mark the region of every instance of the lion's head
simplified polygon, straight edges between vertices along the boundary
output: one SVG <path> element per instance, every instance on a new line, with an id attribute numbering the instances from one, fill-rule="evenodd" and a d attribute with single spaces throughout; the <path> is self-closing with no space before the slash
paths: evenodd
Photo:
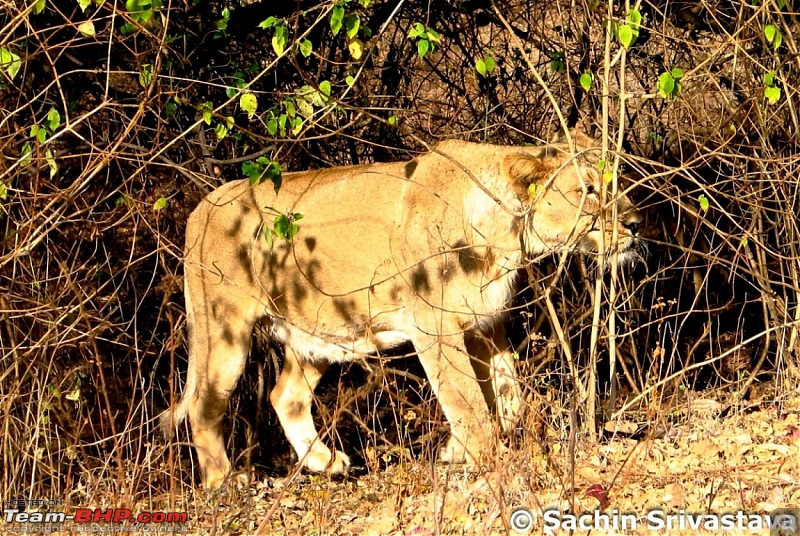
<path id="1" fill-rule="evenodd" d="M 600 150 L 588 137 L 577 135 L 576 139 L 576 153 L 572 154 L 567 143 L 557 143 L 528 152 L 516 152 L 505 157 L 504 165 L 515 191 L 526 207 L 524 242 L 529 256 L 553 250 L 575 250 L 587 254 L 595 254 L 601 249 L 610 255 L 616 247 L 621 263 L 636 255 L 638 243 L 637 232 L 643 217 L 622 189 L 612 198 L 611 184 L 606 184 L 606 201 L 604 211 L 599 198 L 603 187 L 603 174 L 599 166 Z"/>

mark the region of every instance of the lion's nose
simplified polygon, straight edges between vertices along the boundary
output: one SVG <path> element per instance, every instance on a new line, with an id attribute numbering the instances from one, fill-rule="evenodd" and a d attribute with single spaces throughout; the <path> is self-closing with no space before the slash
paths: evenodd
<path id="1" fill-rule="evenodd" d="M 632 235 L 636 235 L 640 225 L 643 221 L 643 217 L 641 213 L 637 210 L 633 209 L 628 211 L 622 216 L 621 221 L 622 225 L 631 232 Z"/>

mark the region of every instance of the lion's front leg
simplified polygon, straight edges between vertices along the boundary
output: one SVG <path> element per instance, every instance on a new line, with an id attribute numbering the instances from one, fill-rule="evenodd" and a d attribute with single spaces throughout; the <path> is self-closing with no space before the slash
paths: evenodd
<path id="1" fill-rule="evenodd" d="M 328 367 L 327 362 L 310 362 L 299 359 L 293 349 L 287 346 L 285 350 L 285 359 L 279 380 L 270 395 L 270 400 L 277 414 L 286 436 L 295 451 L 302 466 L 313 472 L 328 472 L 334 474 L 344 474 L 350 465 L 349 457 L 340 451 L 333 453 L 319 438 L 311 413 L 311 406 L 314 390 Z"/>
<path id="2" fill-rule="evenodd" d="M 512 352 L 507 348 L 494 354 L 490 360 L 490 375 L 495 398 L 496 409 L 502 429 L 507 432 L 514 430 L 519 422 L 522 408 L 522 391 L 516 373 L 516 369 Z"/>
<path id="3" fill-rule="evenodd" d="M 517 377 L 514 358 L 506 337 L 504 325 L 501 321 L 496 326 L 480 330 L 476 328 L 465 334 L 465 343 L 470 354 L 476 357 L 476 367 L 480 372 L 480 379 L 484 382 L 488 381 L 488 388 L 484 390 L 484 394 L 490 407 L 495 409 L 502 428 L 507 432 L 513 430 L 518 424 L 521 414 L 523 403 L 521 386 Z"/>
<path id="4" fill-rule="evenodd" d="M 432 388 L 441 406 L 450 427 L 451 436 L 446 446 L 440 453 L 440 460 L 445 463 L 469 463 L 479 464 L 483 455 L 490 452 L 493 441 L 493 428 L 488 407 L 475 374 L 470 357 L 463 346 L 463 337 L 457 335 L 437 336 L 420 332 L 412 339 Z M 444 333 L 458 333 L 457 328 L 449 330 L 439 325 Z"/>

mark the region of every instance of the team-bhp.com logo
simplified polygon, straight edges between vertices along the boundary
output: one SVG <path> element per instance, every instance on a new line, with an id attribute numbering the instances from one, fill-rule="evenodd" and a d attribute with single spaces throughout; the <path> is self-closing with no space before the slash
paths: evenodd
<path id="1" fill-rule="evenodd" d="M 131 509 L 121 508 L 100 509 L 78 508 L 71 515 L 63 512 L 34 512 L 22 511 L 18 508 L 10 508 L 6 506 L 3 511 L 3 519 L 6 524 L 13 524 L 21 527 L 34 525 L 40 527 L 47 526 L 51 528 L 65 525 L 69 522 L 75 525 L 88 524 L 119 524 L 126 523 L 142 525 L 149 525 L 161 528 L 169 526 L 175 531 L 182 531 L 187 528 L 186 524 L 189 520 L 188 513 L 172 512 L 141 512 L 135 515 Z M 8 525 L 2 530 L 9 530 Z M 74 529 L 80 530 L 79 526 Z"/>

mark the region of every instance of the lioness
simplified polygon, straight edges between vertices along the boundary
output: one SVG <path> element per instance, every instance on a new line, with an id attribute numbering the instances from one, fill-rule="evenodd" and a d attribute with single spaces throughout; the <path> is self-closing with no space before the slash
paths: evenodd
<path id="1" fill-rule="evenodd" d="M 565 143 L 541 147 L 507 147 L 452 140 L 439 143 L 433 151 L 407 162 L 360 165 L 286 174 L 278 194 L 270 182 L 253 187 L 246 179 L 229 183 L 212 192 L 192 213 L 187 224 L 185 254 L 185 294 L 189 341 L 188 375 L 183 400 L 163 417 L 165 426 L 171 427 L 188 415 L 205 487 L 220 487 L 230 468 L 219 426 L 249 351 L 254 324 L 263 318 L 273 339 L 285 345 L 285 365 L 270 398 L 286 435 L 303 466 L 314 472 L 344 473 L 350 463 L 347 454 L 332 451 L 319 439 L 310 410 L 314 388 L 330 363 L 348 361 L 411 341 L 450 426 L 451 435 L 439 458 L 446 462 L 477 462 L 490 444 L 492 425 L 482 386 L 493 391 L 502 425 L 513 425 L 520 408 L 520 391 L 502 324 L 525 258 L 555 250 L 595 251 L 602 231 L 609 248 L 614 224 L 618 229 L 620 257 L 631 256 L 641 216 L 624 194 L 616 200 L 618 220 L 598 228 L 600 179 L 597 149 L 587 150 L 587 138 L 579 137 L 578 155 L 572 157 Z M 303 214 L 299 232 L 291 241 L 276 239 L 271 246 L 261 233 L 277 214 Z M 476 374 L 472 356 L 483 365 L 483 377 Z"/>

